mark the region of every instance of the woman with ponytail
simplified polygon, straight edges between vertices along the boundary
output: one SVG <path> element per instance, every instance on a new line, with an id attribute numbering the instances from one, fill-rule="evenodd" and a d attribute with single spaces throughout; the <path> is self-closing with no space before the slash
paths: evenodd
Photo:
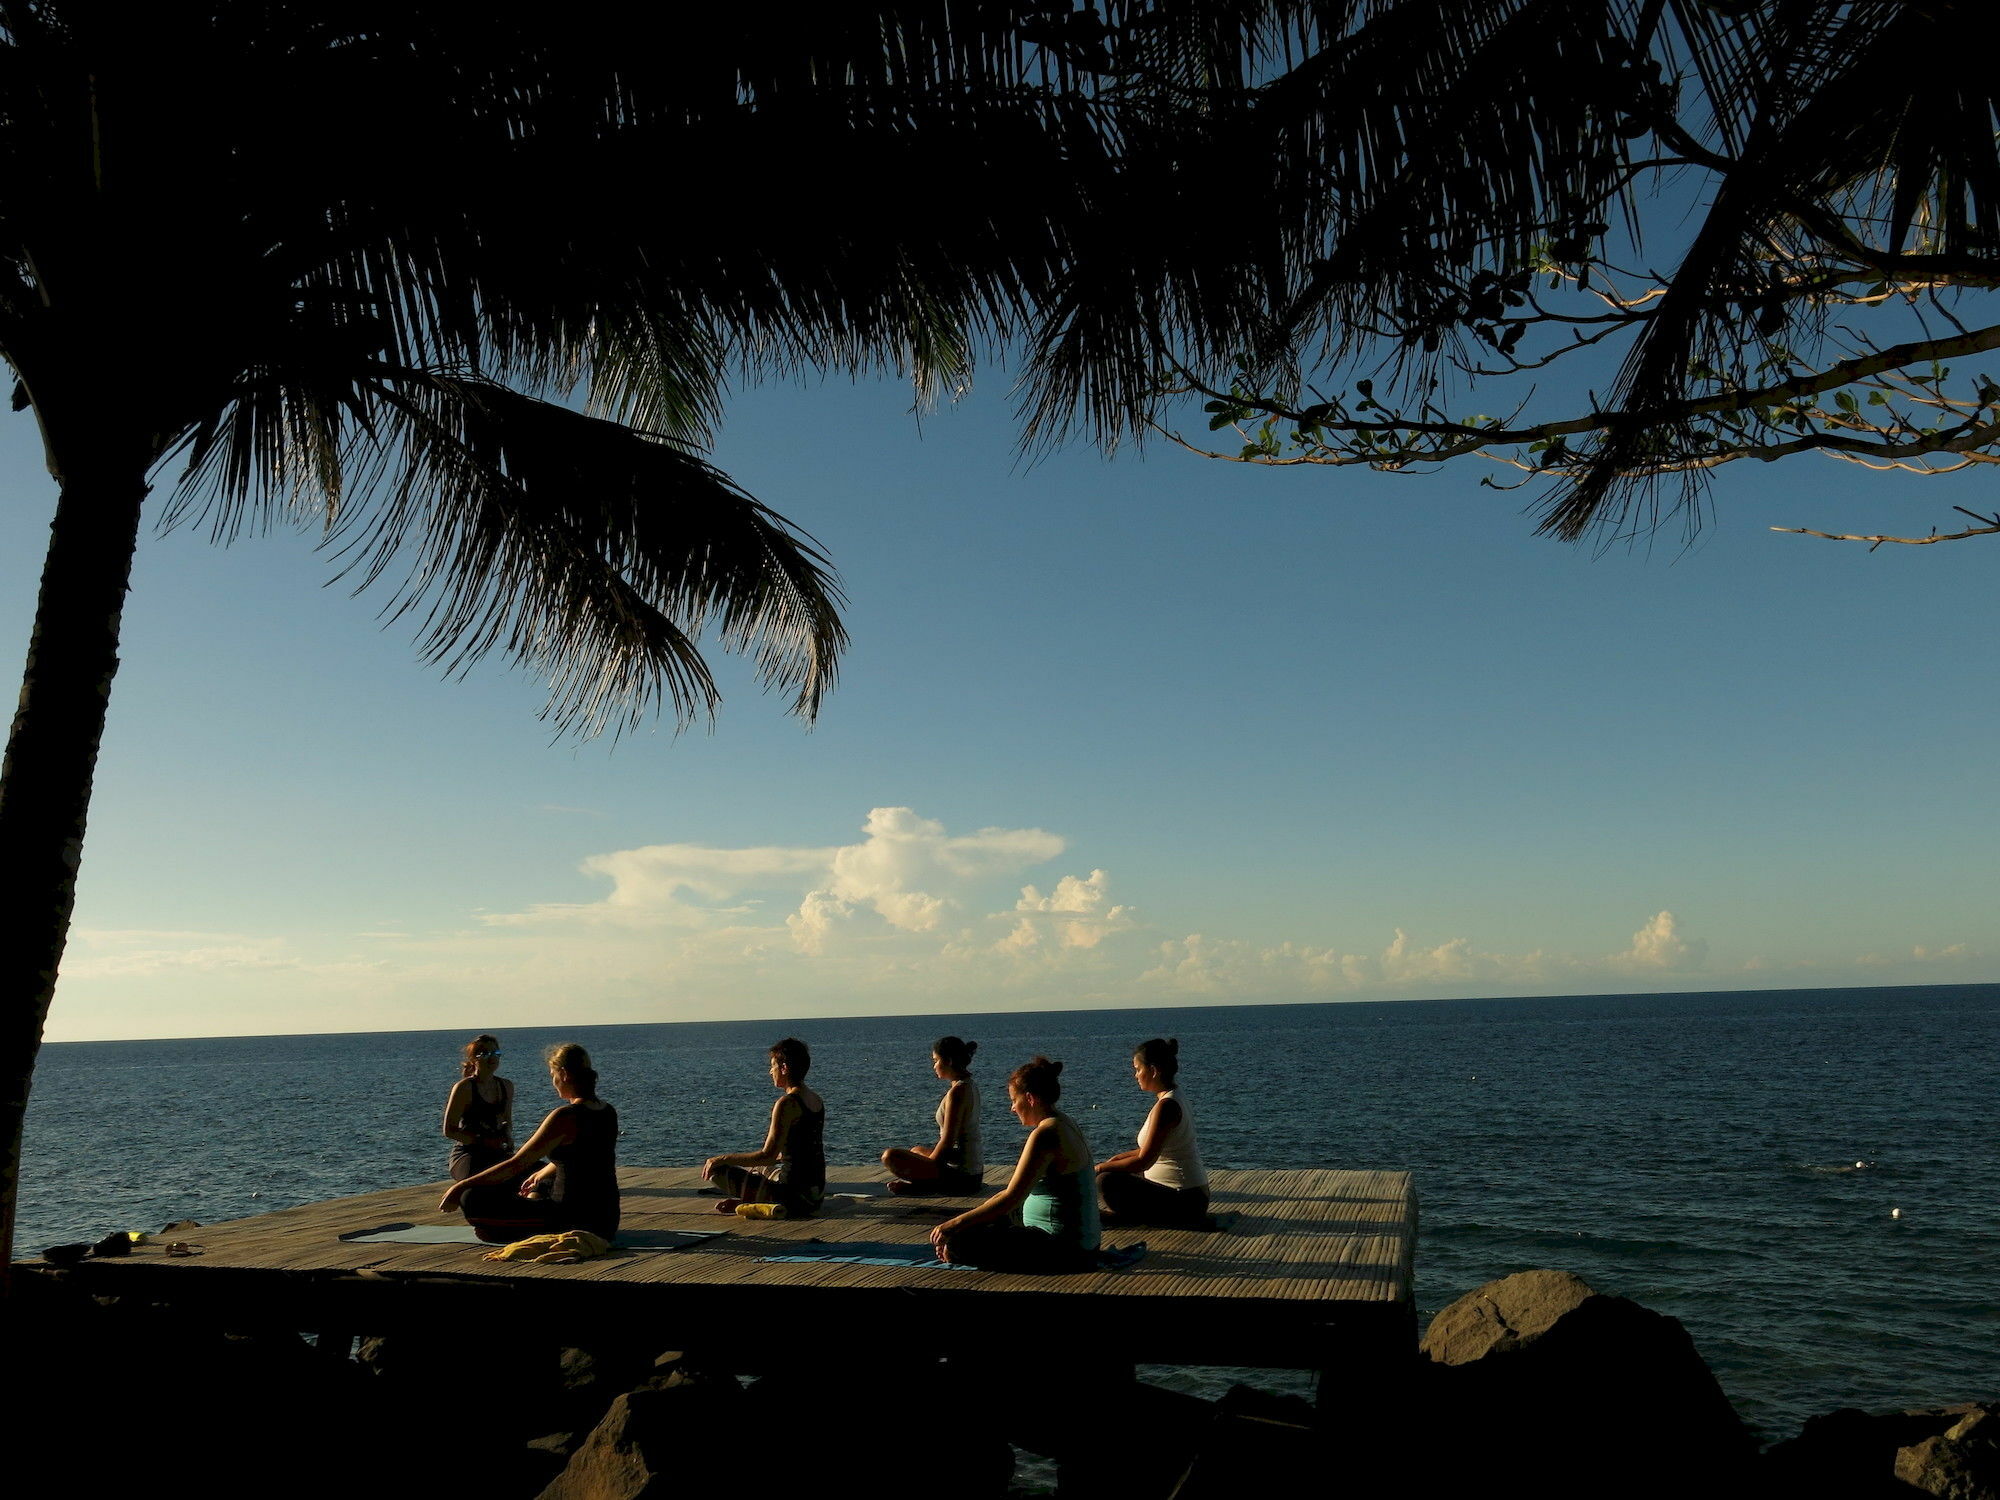
<path id="1" fill-rule="evenodd" d="M 1118 1223 L 1142 1223 L 1163 1226 L 1205 1226 L 1208 1221 L 1208 1177 L 1195 1141 L 1191 1110 L 1177 1086 L 1178 1040 L 1154 1038 L 1140 1044 L 1133 1057 L 1134 1079 L 1140 1089 L 1156 1096 L 1134 1148 L 1117 1154 L 1098 1165 L 1097 1183 L 1106 1217 Z"/>
<path id="2" fill-rule="evenodd" d="M 948 1035 L 935 1042 L 931 1056 L 933 1074 L 949 1085 L 934 1114 L 938 1135 L 934 1145 L 887 1149 L 880 1159 L 893 1176 L 888 1189 L 895 1194 L 966 1194 L 979 1192 L 983 1185 L 983 1151 L 980 1091 L 969 1070 L 979 1044 Z"/>
<path id="3" fill-rule="evenodd" d="M 448 1095 L 441 1131 L 452 1143 L 447 1174 L 454 1180 L 462 1180 L 509 1157 L 515 1150 L 510 1126 L 515 1086 L 497 1073 L 501 1054 L 498 1039 L 485 1033 L 465 1044 L 461 1077 Z"/>
<path id="4" fill-rule="evenodd" d="M 616 1170 L 617 1113 L 597 1096 L 597 1075 L 586 1049 L 574 1042 L 553 1046 L 547 1056 L 551 1084 L 563 1103 L 549 1113 L 528 1141 L 509 1158 L 456 1182 L 439 1203 L 441 1212 L 461 1208 L 481 1241 L 507 1243 L 538 1234 L 582 1228 L 610 1240 L 620 1226 L 620 1206 Z"/>
<path id="5" fill-rule="evenodd" d="M 1060 1096 L 1061 1063 L 1038 1056 L 1014 1071 L 1009 1080 L 1010 1108 L 1029 1133 L 1007 1187 L 981 1204 L 939 1226 L 931 1236 L 940 1259 L 986 1269 L 1034 1272 L 1067 1272 L 1094 1269 L 1100 1238 L 1098 1206 L 1090 1150 L 1075 1122 L 1055 1107 Z"/>

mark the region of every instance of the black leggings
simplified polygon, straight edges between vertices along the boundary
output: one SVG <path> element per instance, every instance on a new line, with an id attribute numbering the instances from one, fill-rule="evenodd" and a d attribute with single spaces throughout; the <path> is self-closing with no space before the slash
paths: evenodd
<path id="1" fill-rule="evenodd" d="M 1101 1203 L 1107 1213 L 1115 1214 L 1121 1221 L 1166 1226 L 1203 1226 L 1208 1220 L 1209 1196 L 1207 1188 L 1174 1189 L 1149 1180 L 1135 1172 L 1101 1172 L 1097 1179 Z"/>
<path id="2" fill-rule="evenodd" d="M 538 1235 L 583 1228 L 610 1240 L 618 1230 L 615 1216 L 607 1223 L 585 1205 L 577 1205 L 599 1222 L 579 1222 L 579 1216 L 570 1205 L 543 1198 L 525 1198 L 518 1192 L 519 1178 L 511 1181 L 473 1186 L 461 1196 L 460 1209 L 482 1243 L 507 1244 Z"/>
<path id="3" fill-rule="evenodd" d="M 1065 1243 L 1043 1230 L 1005 1223 L 978 1224 L 950 1235 L 948 1242 L 951 1261 L 989 1270 L 1037 1273 L 1068 1273 L 1096 1268 L 1096 1254 Z"/>
<path id="4" fill-rule="evenodd" d="M 476 1185 L 465 1191 L 460 1200 L 460 1209 L 480 1240 L 488 1243 L 507 1244 L 536 1235 L 555 1232 L 576 1226 L 565 1221 L 560 1205 L 545 1199 L 524 1197 L 518 1192 L 519 1179 Z"/>

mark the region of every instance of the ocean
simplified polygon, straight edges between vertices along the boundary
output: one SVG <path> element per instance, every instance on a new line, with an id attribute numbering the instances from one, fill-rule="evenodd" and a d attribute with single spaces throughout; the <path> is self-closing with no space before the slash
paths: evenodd
<path id="1" fill-rule="evenodd" d="M 556 1040 L 583 1041 L 623 1122 L 623 1162 L 691 1166 L 712 1152 L 755 1148 L 770 1102 L 764 1047 L 786 1033 L 811 1043 L 831 1163 L 872 1161 L 883 1147 L 928 1141 L 938 1086 L 929 1073 L 929 1042 L 948 1031 L 980 1042 L 989 1163 L 1003 1163 L 1017 1137 L 999 1080 L 1036 1051 L 1064 1060 L 1064 1103 L 1101 1155 L 1129 1144 L 1149 1102 L 1129 1077 L 1132 1046 L 1153 1034 L 1180 1038 L 1184 1085 L 1210 1166 L 1402 1168 L 1413 1172 L 1422 1215 L 1416 1284 L 1421 1319 L 1488 1279 L 1533 1266 L 1559 1267 L 1684 1321 L 1741 1414 L 1770 1439 L 1835 1406 L 1896 1407 L 2000 1396 L 2000 1166 L 1994 1104 L 2000 1073 L 2000 985 L 1925 988 L 1267 1006 L 632 1025 L 503 1031 L 503 1074 L 518 1082 L 517 1128 L 528 1129 L 550 1097 L 539 1052 Z M 21 1250 L 189 1217 L 209 1222 L 443 1176 L 439 1117 L 465 1035 L 421 1032 L 48 1044 L 40 1056 L 23 1166 Z M 1154 1377 L 1212 1395 L 1232 1374 L 1172 1369 Z"/>

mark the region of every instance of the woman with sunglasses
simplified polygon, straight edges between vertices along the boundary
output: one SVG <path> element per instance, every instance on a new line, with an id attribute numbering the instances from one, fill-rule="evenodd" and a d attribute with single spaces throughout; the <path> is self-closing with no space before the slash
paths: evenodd
<path id="1" fill-rule="evenodd" d="M 514 1085 L 497 1074 L 501 1054 L 497 1038 L 483 1033 L 465 1045 L 461 1079 L 452 1088 L 445 1107 L 442 1132 L 452 1143 L 448 1176 L 459 1181 L 509 1158 L 514 1150 L 511 1127 Z"/>
<path id="2" fill-rule="evenodd" d="M 481 1241 L 506 1244 L 541 1233 L 580 1229 L 611 1239 L 619 1229 L 621 1210 L 616 1168 L 617 1112 L 597 1095 L 597 1075 L 587 1050 L 573 1042 L 552 1047 L 547 1056 L 550 1085 L 561 1100 L 521 1148 L 498 1163 L 452 1184 L 438 1206 L 443 1213 L 461 1209 Z"/>

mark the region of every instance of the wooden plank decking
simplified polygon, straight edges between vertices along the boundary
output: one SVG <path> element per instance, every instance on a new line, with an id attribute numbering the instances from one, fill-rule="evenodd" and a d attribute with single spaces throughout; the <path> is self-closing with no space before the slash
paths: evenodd
<path id="1" fill-rule="evenodd" d="M 772 1264 L 759 1257 L 858 1242 L 921 1243 L 934 1225 L 977 1199 L 890 1197 L 879 1168 L 834 1168 L 830 1173 L 829 1197 L 824 1213 L 810 1220 L 749 1221 L 717 1215 L 693 1168 L 623 1168 L 623 1223 L 630 1229 L 722 1229 L 724 1237 L 679 1251 L 634 1253 L 568 1266 L 487 1262 L 477 1246 L 355 1244 L 337 1236 L 389 1222 L 452 1223 L 435 1209 L 442 1182 L 316 1203 L 186 1232 L 199 1256 L 169 1260 L 160 1246 L 141 1246 L 129 1258 L 88 1261 L 70 1273 L 96 1292 L 128 1292 L 244 1310 L 302 1327 L 370 1333 L 463 1316 L 469 1303 L 500 1294 L 540 1308 L 566 1325 L 641 1321 L 682 1342 L 719 1341 L 763 1313 L 805 1318 L 826 1334 L 880 1337 L 885 1315 L 902 1324 L 939 1321 L 913 1314 L 913 1297 L 950 1305 L 946 1321 L 961 1337 L 1000 1336 L 1021 1317 L 1047 1309 L 1088 1335 L 1112 1339 L 1132 1360 L 1323 1368 L 1345 1346 L 1401 1337 L 1410 1328 L 1416 1209 L 1407 1173 L 1328 1170 L 1215 1172 L 1212 1211 L 1236 1217 L 1219 1233 L 1132 1227 L 1106 1230 L 1107 1248 L 1145 1240 L 1150 1253 L 1131 1269 L 1059 1277 L 819 1263 Z"/>

